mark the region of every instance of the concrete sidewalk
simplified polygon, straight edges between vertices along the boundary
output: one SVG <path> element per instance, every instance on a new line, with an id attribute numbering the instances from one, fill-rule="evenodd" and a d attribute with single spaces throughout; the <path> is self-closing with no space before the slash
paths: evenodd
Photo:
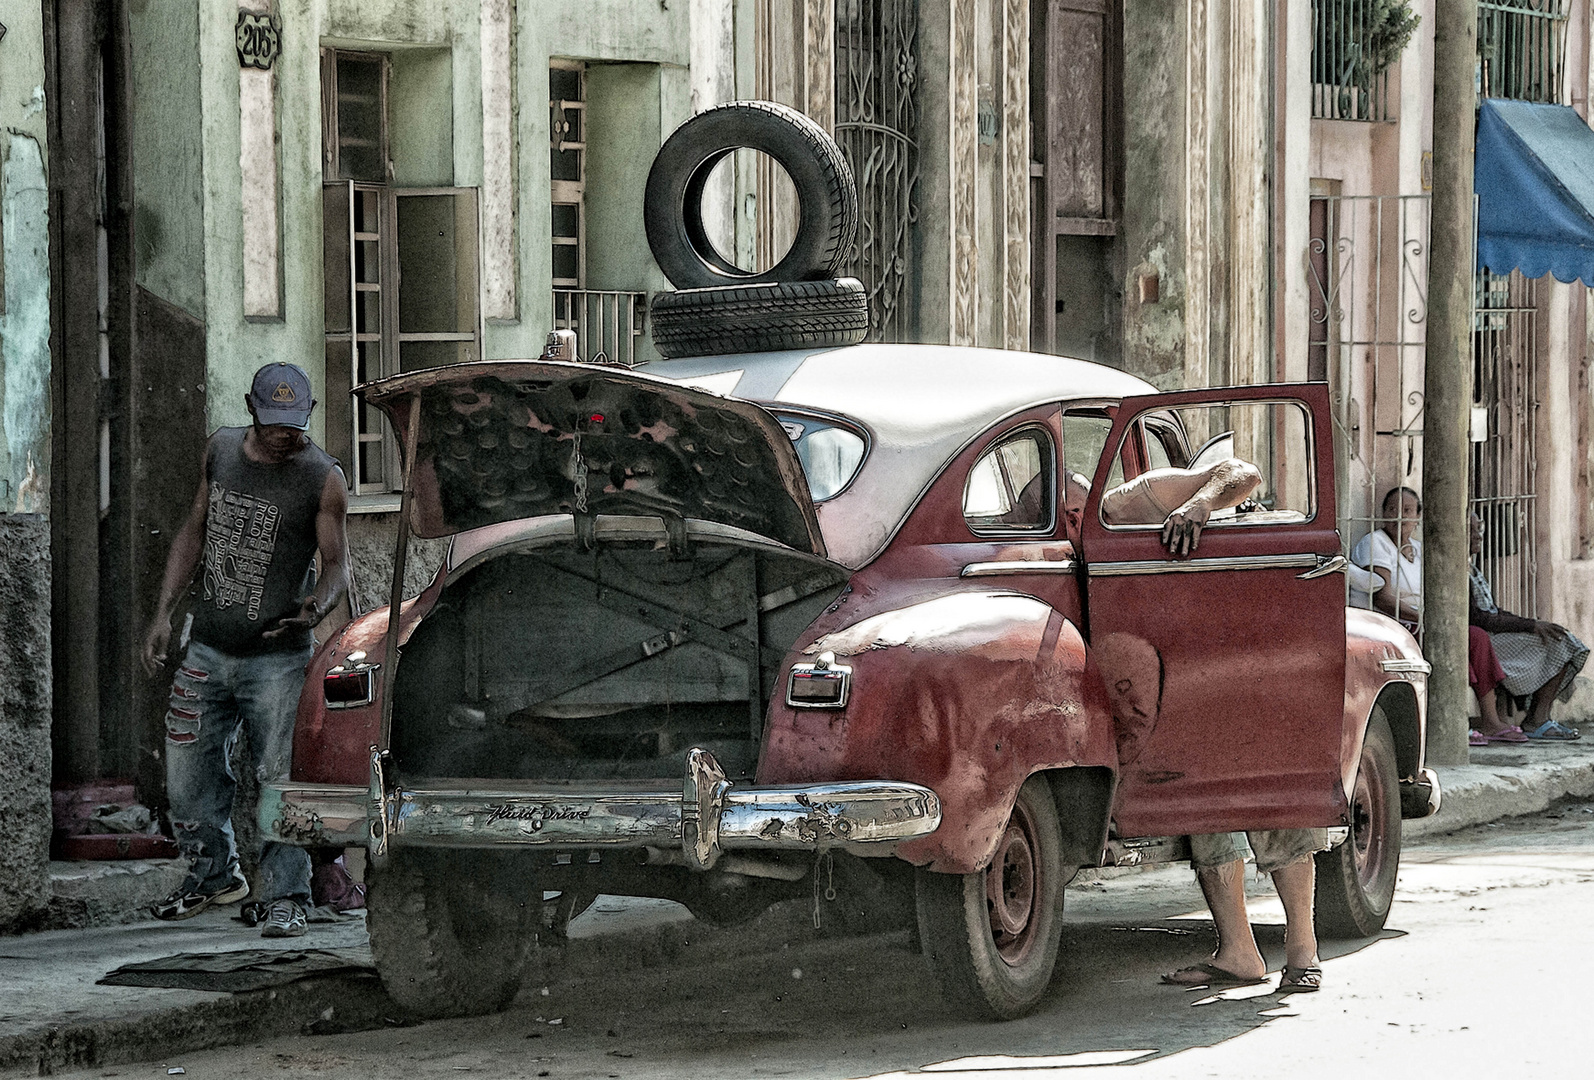
<path id="1" fill-rule="evenodd" d="M 236 906 L 211 911 L 184 923 L 164 924 L 146 918 L 129 924 L 29 934 L 0 939 L 0 1074 L 41 1076 L 56 1069 L 165 1059 L 185 1052 L 303 1031 L 357 1030 L 405 1021 L 373 975 L 357 973 L 308 978 L 271 989 L 232 994 L 96 985 L 96 981 L 117 966 L 189 952 L 259 949 L 335 949 L 362 960 L 369 957 L 362 919 L 313 924 L 305 938 L 272 942 L 232 919 Z M 717 931 L 695 921 L 681 906 L 662 901 L 604 897 L 572 924 L 567 948 L 539 951 L 547 977 L 594 964 L 632 969 L 766 951 L 813 932 L 800 905 L 784 904 L 749 925 Z M 1438 770 L 1444 792 L 1442 812 L 1430 819 L 1405 823 L 1407 842 L 1507 817 L 1537 812 L 1563 796 L 1594 796 L 1594 737 L 1576 743 L 1474 748 L 1469 765 Z M 81 870 L 59 869 L 67 895 L 91 895 Z M 120 877 L 145 889 L 169 869 L 153 877 L 125 870 Z"/>

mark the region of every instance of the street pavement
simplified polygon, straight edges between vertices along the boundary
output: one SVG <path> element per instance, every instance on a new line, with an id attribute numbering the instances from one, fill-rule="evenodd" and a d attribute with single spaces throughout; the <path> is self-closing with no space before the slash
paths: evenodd
<path id="1" fill-rule="evenodd" d="M 13 1075 L 153 1076 L 179 1065 L 192 1077 L 458 1075 L 581 1077 L 1001 1075 L 1072 1077 L 1098 1066 L 1139 1076 L 1325 1075 L 1359 1064 L 1385 1069 L 1432 1068 L 1458 1076 L 1589 1075 L 1567 1056 L 1565 1032 L 1578 1029 L 1579 985 L 1594 958 L 1585 912 L 1594 882 L 1594 803 L 1565 804 L 1565 796 L 1594 796 L 1594 745 L 1476 751 L 1471 765 L 1441 772 L 1447 806 L 1437 818 L 1410 824 L 1396 909 L 1382 938 L 1326 948 L 1327 988 L 1316 997 L 1278 997 L 1265 986 L 1211 996 L 1159 986 L 1157 974 L 1198 958 L 1211 948 L 1210 926 L 1187 867 L 1171 867 L 1076 884 L 1069 891 L 1062 969 L 1043 1008 L 1033 1017 L 1002 1025 L 964 1023 L 942 1008 L 926 966 L 902 934 L 816 941 L 790 909 L 734 931 L 708 931 L 672 904 L 604 898 L 575 924 L 564 962 L 545 971 L 502 1016 L 404 1028 L 374 979 L 322 977 L 248 995 L 94 986 L 94 980 L 119 964 L 183 952 L 268 946 L 219 910 L 175 927 L 146 921 L 121 927 L 27 935 L 0 941 L 0 1070 Z M 1261 942 L 1276 966 L 1282 955 L 1282 914 L 1264 882 L 1252 885 Z M 352 922 L 313 926 L 311 935 L 276 947 L 361 949 L 362 925 Z M 1541 810 L 1559 798 L 1555 816 L 1492 820 Z M 300 1035 L 306 1028 L 353 1034 Z M 1305 1053 L 1300 1069 L 1280 1065 Z"/>

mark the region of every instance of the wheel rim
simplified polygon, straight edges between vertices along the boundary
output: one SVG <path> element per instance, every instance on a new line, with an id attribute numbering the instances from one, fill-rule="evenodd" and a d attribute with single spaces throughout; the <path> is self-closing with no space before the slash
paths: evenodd
<path id="1" fill-rule="evenodd" d="M 1351 841 L 1356 875 L 1365 894 L 1376 894 L 1386 868 L 1388 846 L 1383 842 L 1388 820 L 1387 787 L 1377 756 L 1364 753 L 1358 773 L 1352 805 L 1352 830 Z"/>
<path id="2" fill-rule="evenodd" d="M 1021 803 L 1016 806 L 986 875 L 986 893 L 992 938 L 998 952 L 1008 964 L 1018 964 L 1025 958 L 1035 943 L 1038 920 L 1037 903 L 1041 889 L 1040 873 L 1034 823 Z"/>

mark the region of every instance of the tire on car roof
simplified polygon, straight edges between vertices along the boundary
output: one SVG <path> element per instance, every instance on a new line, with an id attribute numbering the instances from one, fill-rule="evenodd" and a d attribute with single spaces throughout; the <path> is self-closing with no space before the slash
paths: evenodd
<path id="1" fill-rule="evenodd" d="M 686 121 L 664 142 L 650 170 L 645 189 L 644 222 L 648 241 L 656 262 L 677 289 L 697 289 L 745 283 L 811 281 L 834 278 L 851 253 L 856 238 L 858 217 L 857 195 L 852 170 L 836 141 L 816 122 L 796 110 L 768 101 L 741 101 L 710 108 Z M 796 188 L 799 226 L 790 249 L 779 262 L 760 274 L 740 269 L 718 252 L 708 236 L 703 218 L 702 195 L 711 171 L 724 157 L 743 147 L 761 151 L 783 166 Z"/>
<path id="2" fill-rule="evenodd" d="M 863 285 L 854 278 L 803 282 L 778 282 L 676 291 L 655 296 L 651 308 L 652 338 L 660 354 L 666 358 L 849 345 L 863 341 L 869 329 L 868 299 Z"/>

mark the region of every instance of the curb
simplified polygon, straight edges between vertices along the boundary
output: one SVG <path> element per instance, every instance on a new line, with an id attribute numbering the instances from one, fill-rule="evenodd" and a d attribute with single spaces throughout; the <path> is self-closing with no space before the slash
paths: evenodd
<path id="1" fill-rule="evenodd" d="M 1562 797 L 1587 797 L 1594 794 L 1594 740 L 1548 746 L 1523 746 L 1478 748 L 1471 751 L 1472 764 L 1437 768 L 1443 798 L 1439 813 L 1429 818 L 1404 822 L 1403 839 L 1417 840 L 1507 818 L 1540 812 Z"/>
<path id="2" fill-rule="evenodd" d="M 177 1055 L 288 1035 L 340 1034 L 415 1023 L 386 993 L 374 971 L 302 979 L 270 989 L 216 995 L 215 1000 L 154 1010 L 140 1015 L 47 1025 L 0 1039 L 0 1074 L 44 1076 L 63 1070 L 171 1060 Z M 779 951 L 786 943 L 813 935 L 811 906 L 805 901 L 787 901 L 734 928 L 716 928 L 696 921 L 683 912 L 661 924 L 655 915 L 643 925 L 624 926 L 612 932 L 579 935 L 562 944 L 538 948 L 523 985 L 521 999 L 554 980 L 599 968 L 610 973 L 680 965 L 701 965 Z"/>
<path id="3" fill-rule="evenodd" d="M 47 1077 L 58 1070 L 167 1059 L 179 1054 L 240 1044 L 255 1039 L 301 1033 L 307 1025 L 322 1021 L 334 1026 L 326 1030 L 353 1031 L 379 1027 L 402 1016 L 373 974 L 305 979 L 270 989 L 223 995 L 213 1001 L 158 1010 L 138 1016 L 54 1025 L 0 1039 L 0 1070 Z"/>

